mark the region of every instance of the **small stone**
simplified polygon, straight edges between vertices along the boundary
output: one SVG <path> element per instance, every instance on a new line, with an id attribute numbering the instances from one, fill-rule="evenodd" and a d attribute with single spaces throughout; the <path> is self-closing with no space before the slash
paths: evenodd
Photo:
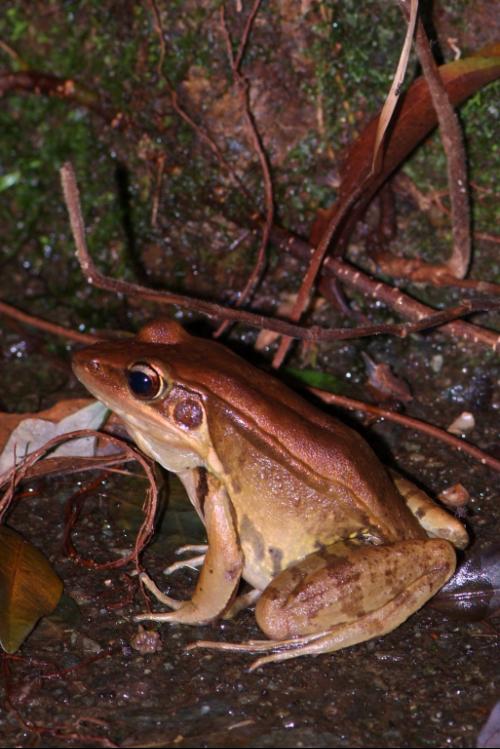
<path id="1" fill-rule="evenodd" d="M 453 421 L 447 429 L 448 432 L 456 435 L 460 435 L 469 432 L 473 430 L 475 426 L 475 419 L 472 413 L 464 411 Z"/>

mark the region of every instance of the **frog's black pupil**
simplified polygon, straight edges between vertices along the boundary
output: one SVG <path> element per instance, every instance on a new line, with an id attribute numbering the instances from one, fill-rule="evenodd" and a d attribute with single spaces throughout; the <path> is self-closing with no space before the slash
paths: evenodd
<path id="1" fill-rule="evenodd" d="M 153 378 L 142 371 L 130 371 L 127 373 L 128 379 L 128 383 L 131 391 L 136 395 L 140 397 L 154 397 L 156 393 L 156 383 Z"/>

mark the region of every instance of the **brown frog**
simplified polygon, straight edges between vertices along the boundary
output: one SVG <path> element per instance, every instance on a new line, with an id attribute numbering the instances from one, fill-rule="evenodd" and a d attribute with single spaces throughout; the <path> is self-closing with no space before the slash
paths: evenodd
<path id="1" fill-rule="evenodd" d="M 176 322 L 164 321 L 149 324 L 131 341 L 98 343 L 75 354 L 74 371 L 90 392 L 121 417 L 138 446 L 168 470 L 177 473 L 206 528 L 208 543 L 189 564 L 202 566 L 192 600 L 181 602 L 162 594 L 146 575 L 145 583 L 171 611 L 144 615 L 137 618 L 199 625 L 234 613 L 256 601 L 256 621 L 270 640 L 236 644 L 197 642 L 193 646 L 272 654 L 260 658 L 254 665 L 340 649 L 390 632 L 421 606 L 454 574 L 456 559 L 454 546 L 464 548 L 469 540 L 463 526 L 408 481 L 389 475 L 359 434 L 313 406 L 276 379 L 254 367 L 218 343 L 191 336 Z M 251 592 L 238 596 L 238 587 L 242 578 L 252 586 Z"/>

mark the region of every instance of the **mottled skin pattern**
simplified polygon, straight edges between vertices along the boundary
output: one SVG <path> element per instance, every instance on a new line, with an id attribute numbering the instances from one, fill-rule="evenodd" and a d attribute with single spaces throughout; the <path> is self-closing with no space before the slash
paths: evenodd
<path id="1" fill-rule="evenodd" d="M 272 641 L 233 644 L 199 643 L 195 645 L 254 651 L 276 650 L 256 664 L 303 654 L 331 651 L 388 632 L 407 618 L 444 584 L 456 568 L 454 546 L 465 547 L 468 538 L 462 526 L 410 483 L 396 476 L 392 479 L 363 439 L 354 431 L 315 408 L 277 380 L 255 368 L 219 344 L 192 337 L 173 321 L 148 324 L 132 341 L 97 344 L 76 354 L 73 369 L 88 389 L 124 420 L 130 433 L 141 449 L 180 477 L 207 530 L 208 544 L 195 593 L 190 601 L 179 602 L 161 594 L 147 577 L 146 582 L 172 611 L 143 618 L 201 624 L 220 616 L 232 616 L 240 607 L 258 599 L 256 614 L 259 625 Z M 151 375 L 151 393 L 139 395 L 133 392 L 127 376 L 133 366 Z M 241 577 L 256 589 L 247 597 L 235 598 Z"/>

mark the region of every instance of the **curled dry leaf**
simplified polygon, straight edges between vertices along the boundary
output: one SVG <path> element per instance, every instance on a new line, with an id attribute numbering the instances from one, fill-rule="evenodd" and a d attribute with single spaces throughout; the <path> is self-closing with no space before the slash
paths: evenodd
<path id="1" fill-rule="evenodd" d="M 360 184 L 364 185 L 363 194 L 340 228 L 337 240 L 342 245 L 346 242 L 358 220 L 379 188 L 390 175 L 438 123 L 426 79 L 420 76 L 401 97 L 401 103 L 392 120 L 390 137 L 386 139 L 383 164 L 379 171 L 373 172 L 372 167 L 374 148 L 379 122 L 379 114 L 367 125 L 350 147 L 343 166 L 338 201 L 328 209 L 320 210 L 311 233 L 311 243 L 316 245 L 326 229 L 333 215 L 341 212 L 350 201 Z M 500 76 L 500 45 L 496 44 L 481 49 L 473 56 L 446 64 L 438 69 L 452 106 L 457 106 L 482 87 Z"/>
<path id="2" fill-rule="evenodd" d="M 8 471 L 17 463 L 55 437 L 67 433 L 81 429 L 98 429 L 104 421 L 107 413 L 106 407 L 92 399 L 72 399 L 62 401 L 49 409 L 38 413 L 22 414 L 12 414 L 0 413 L 0 476 Z M 60 445 L 52 452 L 51 456 L 93 456 L 95 452 L 95 438 L 87 437 Z"/>
<path id="3" fill-rule="evenodd" d="M 364 352 L 361 353 L 364 360 L 368 376 L 367 384 L 374 397 L 378 400 L 395 400 L 401 402 L 410 402 L 413 398 L 409 386 L 404 380 L 393 373 L 390 366 L 384 363 L 376 363 Z"/>
<path id="4" fill-rule="evenodd" d="M 473 430 L 475 426 L 475 420 L 473 414 L 469 412 L 464 411 L 451 423 L 447 429 L 448 432 L 452 434 L 459 435 L 466 433 Z"/>
<path id="5" fill-rule="evenodd" d="M 41 617 L 50 614 L 56 606 L 62 593 L 63 584 L 43 554 L 34 546 L 17 533 L 4 526 L 0 526 L 0 645 L 7 653 L 14 653 L 19 647 Z"/>
<path id="6" fill-rule="evenodd" d="M 470 501 L 470 494 L 462 484 L 458 483 L 448 487 L 438 494 L 438 498 L 442 503 L 451 508 L 462 508 Z"/>

